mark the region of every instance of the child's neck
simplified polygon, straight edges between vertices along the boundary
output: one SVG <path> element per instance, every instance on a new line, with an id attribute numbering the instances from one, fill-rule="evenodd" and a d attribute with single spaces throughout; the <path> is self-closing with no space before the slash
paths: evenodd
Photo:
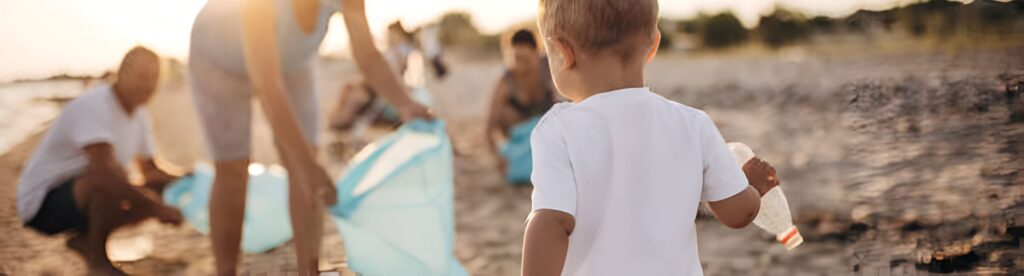
<path id="1" fill-rule="evenodd" d="M 591 96 L 602 93 L 628 88 L 645 87 L 645 82 L 643 73 L 644 63 L 638 62 L 624 63 L 616 59 L 597 59 L 585 63 L 581 62 L 578 68 L 578 88 L 573 95 L 566 95 L 574 102 L 580 102 Z"/>

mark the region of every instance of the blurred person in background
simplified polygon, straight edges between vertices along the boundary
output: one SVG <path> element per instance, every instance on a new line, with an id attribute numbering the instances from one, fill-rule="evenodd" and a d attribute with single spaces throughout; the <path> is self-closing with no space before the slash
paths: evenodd
<path id="1" fill-rule="evenodd" d="M 329 116 L 331 128 L 340 131 L 349 131 L 362 116 L 371 116 L 379 112 L 384 103 L 379 102 L 377 95 L 364 79 L 360 78 L 347 83 L 343 87 L 337 103 Z M 408 61 L 411 54 L 417 50 L 413 34 L 408 31 L 397 21 L 388 26 L 387 47 L 383 53 L 385 60 L 393 72 L 400 77 L 404 75 L 408 67 Z"/>
<path id="2" fill-rule="evenodd" d="M 290 213 L 299 275 L 313 275 L 317 271 L 325 206 L 336 204 L 336 191 L 326 171 L 316 158 L 318 129 L 320 114 L 315 89 L 315 62 L 331 16 L 340 11 L 344 18 L 354 58 L 367 84 L 396 107 L 403 120 L 429 117 L 427 109 L 411 100 L 398 78 L 375 47 L 368 25 L 363 0 L 210 0 L 195 18 L 192 31 L 189 68 L 193 96 L 205 134 L 216 172 L 210 202 L 210 233 L 218 275 L 235 275 L 240 254 L 240 243 L 247 185 L 250 152 L 251 98 L 257 98 L 271 127 L 278 154 L 288 172 Z"/>
<path id="3" fill-rule="evenodd" d="M 512 128 L 522 123 L 537 119 L 555 104 L 556 95 L 546 55 L 544 56 L 534 33 L 526 28 L 515 31 L 509 38 L 503 40 L 502 50 L 507 68 L 496 83 L 491 102 L 485 133 L 489 151 L 498 160 L 497 169 L 504 175 L 508 174 L 510 165 L 506 156 L 499 151 L 498 144 L 500 139 L 510 139 Z M 527 136 L 525 140 L 527 144 L 529 140 Z"/>

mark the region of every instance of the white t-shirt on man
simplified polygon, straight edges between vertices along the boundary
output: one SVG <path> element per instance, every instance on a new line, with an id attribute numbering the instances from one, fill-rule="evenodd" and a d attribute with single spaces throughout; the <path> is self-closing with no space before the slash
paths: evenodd
<path id="1" fill-rule="evenodd" d="M 578 103 L 564 103 L 556 105 L 542 118 L 531 137 L 533 152 L 533 210 L 550 209 L 565 212 L 575 217 L 575 229 L 571 235 L 563 275 L 702 275 L 695 230 L 695 218 L 700 201 L 719 201 L 737 194 L 749 185 L 713 122 L 704 112 L 666 99 L 645 88 L 631 88 L 596 94 Z"/>
<path id="2" fill-rule="evenodd" d="M 36 215 L 42 205 L 47 193 L 69 179 L 83 173 L 88 164 L 87 156 L 83 150 L 85 146 L 101 143 L 107 143 L 113 146 L 116 159 L 127 166 L 136 157 L 150 157 L 153 152 L 153 145 L 148 122 L 148 113 L 141 107 L 137 108 L 133 114 L 127 114 L 109 85 L 101 85 L 90 90 L 68 103 L 59 116 L 52 124 L 27 164 L 20 177 L 18 189 L 17 208 L 18 214 L 23 222 L 28 222 Z"/>

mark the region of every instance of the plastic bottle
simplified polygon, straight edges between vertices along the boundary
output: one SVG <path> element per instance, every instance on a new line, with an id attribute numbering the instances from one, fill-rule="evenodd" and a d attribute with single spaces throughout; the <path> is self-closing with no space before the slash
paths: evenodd
<path id="1" fill-rule="evenodd" d="M 760 210 L 753 223 L 766 231 L 775 235 L 777 240 L 788 250 L 792 250 L 803 243 L 803 239 L 797 228 L 793 223 L 787 200 L 782 190 L 781 185 L 773 188 L 761 197 Z M 729 143 L 728 145 L 740 168 L 755 156 L 754 152 L 746 145 L 742 143 Z"/>

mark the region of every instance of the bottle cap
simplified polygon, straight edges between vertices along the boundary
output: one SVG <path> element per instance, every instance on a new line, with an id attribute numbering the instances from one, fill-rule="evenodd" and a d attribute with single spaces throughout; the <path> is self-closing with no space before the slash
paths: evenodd
<path id="1" fill-rule="evenodd" d="M 802 244 L 803 239 L 796 226 L 791 226 L 789 229 L 781 234 L 777 235 L 777 239 L 786 249 L 790 251 Z"/>

